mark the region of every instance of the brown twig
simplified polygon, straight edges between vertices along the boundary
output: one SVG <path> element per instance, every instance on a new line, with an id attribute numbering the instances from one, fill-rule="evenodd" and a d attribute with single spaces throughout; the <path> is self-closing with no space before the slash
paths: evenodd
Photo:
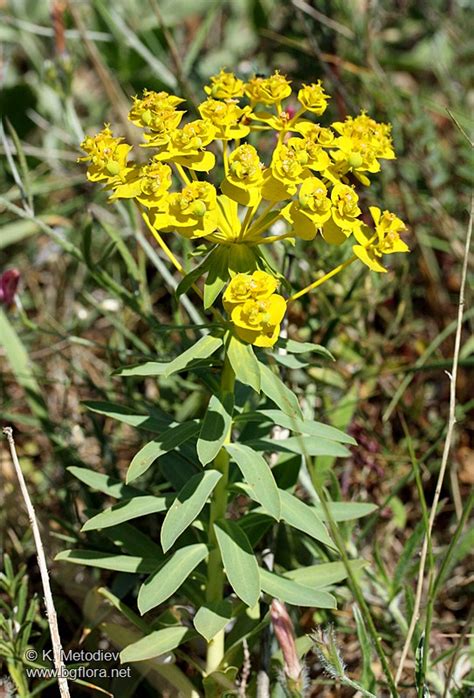
<path id="1" fill-rule="evenodd" d="M 4 427 L 3 432 L 7 438 L 14 467 L 19 483 L 21 492 L 25 503 L 31 525 L 37 553 L 37 557 L 43 589 L 46 612 L 50 631 L 53 650 L 54 664 L 61 698 L 70 698 L 68 682 L 66 676 L 66 668 L 63 661 L 63 651 L 59 631 L 56 612 L 50 584 L 48 570 L 42 541 L 36 516 L 21 468 L 16 451 L 12 427 Z"/>
<path id="2" fill-rule="evenodd" d="M 420 614 L 421 603 L 427 555 L 431 542 L 431 538 L 434 522 L 436 517 L 453 437 L 454 429 L 456 422 L 455 412 L 456 404 L 456 383 L 460 352 L 465 298 L 465 291 L 468 263 L 474 216 L 474 196 L 471 202 L 470 217 L 466 237 L 459 297 L 456 334 L 451 374 L 447 373 L 450 381 L 450 391 L 448 425 L 445 443 L 442 456 L 441 464 L 428 523 L 428 529 L 425 533 L 421 554 L 415 600 L 412 616 L 395 679 L 396 685 L 400 680 L 409 650 L 414 631 Z"/>

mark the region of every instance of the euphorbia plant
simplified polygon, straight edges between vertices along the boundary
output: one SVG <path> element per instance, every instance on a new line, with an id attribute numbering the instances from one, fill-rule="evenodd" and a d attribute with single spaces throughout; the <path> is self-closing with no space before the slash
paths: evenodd
<path id="1" fill-rule="evenodd" d="M 165 474 L 171 490 L 160 496 L 146 495 L 144 490 L 125 488 L 124 501 L 86 522 L 86 530 L 110 527 L 151 512 L 161 516 L 160 555 L 133 570 L 151 572 L 138 592 L 138 608 L 144 615 L 176 595 L 192 604 L 192 625 L 164 614 L 154 621 L 152 632 L 123 650 L 123 661 L 143 660 L 173 650 L 199 633 L 207 643 L 206 664 L 197 663 L 204 675 L 223 686 L 235 679 L 238 652 L 244 638 L 253 636 L 270 618 L 260 607 L 260 600 L 275 598 L 294 605 L 330 609 L 337 603 L 326 587 L 346 576 L 329 563 L 289 570 L 276 558 L 271 570 L 261 560 L 258 543 L 275 521 L 296 529 L 314 541 L 312 551 L 338 551 L 325 522 L 356 518 L 372 510 L 370 505 L 352 504 L 345 512 L 331 502 L 320 502 L 314 492 L 310 504 L 295 495 L 298 470 L 292 479 L 282 476 L 282 468 L 272 468 L 265 456 L 274 453 L 298 454 L 310 463 L 313 456 L 345 457 L 351 438 L 335 428 L 304 418 L 297 398 L 278 375 L 282 353 L 323 352 L 320 346 L 280 338 L 280 328 L 289 303 L 312 291 L 353 262 L 360 261 L 373 271 L 384 273 L 383 254 L 409 251 L 400 234 L 406 227 L 395 214 L 371 206 L 372 226 L 363 217 L 356 185 L 368 186 L 384 160 L 395 158 L 388 124 L 378 123 L 364 113 L 323 127 L 317 119 L 326 111 L 329 98 L 320 82 L 302 86 L 294 100 L 289 80 L 277 72 L 268 78 L 254 77 L 246 83 L 223 70 L 205 88 L 208 98 L 198 106 L 199 118 L 182 123 L 185 116 L 179 96 L 149 91 L 134 99 L 129 118 L 144 133 L 134 161 L 131 147 L 108 128 L 82 142 L 89 180 L 105 184 L 111 200 L 132 199 L 153 237 L 183 277 L 176 293 L 194 290 L 213 319 L 212 330 L 171 362 L 158 361 L 124 368 L 121 375 L 166 377 L 184 372 L 196 372 L 211 393 L 203 418 L 180 423 L 150 415 L 146 425 L 156 436 L 134 456 L 127 474 L 127 486 L 161 463 L 165 454 L 179 450 L 176 468 L 184 467 L 185 478 Z M 276 266 L 269 246 L 294 243 L 299 239 L 310 245 L 351 245 L 353 254 L 333 270 L 317 274 L 314 282 L 302 289 L 294 289 Z M 192 257 L 202 259 L 188 275 L 162 235 L 180 236 L 199 243 Z M 275 425 L 295 434 L 279 441 L 271 439 Z M 214 389 L 203 367 L 220 373 L 219 389 Z M 186 694 L 188 679 L 175 673 L 173 680 Z M 61 556 L 81 563 L 85 558 L 70 552 Z M 226 629 L 233 620 L 233 627 L 226 643 Z"/>

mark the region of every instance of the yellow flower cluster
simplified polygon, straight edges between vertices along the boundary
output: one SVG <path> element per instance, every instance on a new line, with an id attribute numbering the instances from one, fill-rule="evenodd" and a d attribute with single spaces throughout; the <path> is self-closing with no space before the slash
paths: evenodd
<path id="1" fill-rule="evenodd" d="M 223 304 L 234 325 L 237 336 L 245 341 L 260 347 L 272 347 L 278 338 L 281 322 L 286 311 L 286 301 L 282 296 L 275 293 L 279 282 L 271 275 L 263 271 L 255 271 L 252 275 L 240 273 L 233 277 L 223 296 Z"/>
<path id="2" fill-rule="evenodd" d="M 223 245 L 228 248 L 228 271 L 219 271 L 231 281 L 224 295 L 224 305 L 239 337 L 258 346 L 270 346 L 275 342 L 286 304 L 282 296 L 275 294 L 277 281 L 260 270 L 264 267 L 259 246 L 289 239 L 314 240 L 338 246 L 353 237 L 353 255 L 373 271 L 383 272 L 382 255 L 409 251 L 399 234 L 406 230 L 403 222 L 392 213 L 371 207 L 374 229 L 364 223 L 357 184 L 370 185 L 370 176 L 380 171 L 381 161 L 395 158 L 388 124 L 378 123 L 365 113 L 323 126 L 317 121 L 327 108 L 330 98 L 320 81 L 302 85 L 294 97 L 290 81 L 277 71 L 268 77 L 254 76 L 246 82 L 222 69 L 204 89 L 207 97 L 198 107 L 199 118 L 183 122 L 182 98 L 163 92 L 144 91 L 143 95 L 134 97 L 128 119 L 143 131 L 142 149 L 137 148 L 135 160 L 129 160 L 132 147 L 113 134 L 108 125 L 95 136 L 88 136 L 82 144 L 88 166 L 88 180 L 104 183 L 112 200 L 130 199 L 135 202 L 163 249 L 167 249 L 159 233 L 171 232 L 207 243 L 209 253 Z M 275 135 L 264 139 L 260 151 L 255 145 L 255 136 L 263 132 Z M 231 261 L 245 258 L 247 267 L 238 269 Z M 142 156 L 150 147 L 155 151 L 147 163 Z M 279 235 L 272 234 L 271 229 L 278 220 Z M 242 256 L 242 244 L 251 252 Z"/>

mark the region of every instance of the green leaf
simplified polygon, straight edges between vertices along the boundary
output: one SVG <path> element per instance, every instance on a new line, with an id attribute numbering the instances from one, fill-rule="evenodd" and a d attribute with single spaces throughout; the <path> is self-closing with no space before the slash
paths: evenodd
<path id="1" fill-rule="evenodd" d="M 322 522 L 317 512 L 313 507 L 309 506 L 285 490 L 280 489 L 281 509 L 281 515 L 283 520 L 291 526 L 309 535 L 319 541 L 332 548 L 336 548 L 333 543 L 326 528 Z"/>
<path id="2" fill-rule="evenodd" d="M 378 509 L 377 505 L 369 503 L 345 502 L 328 502 L 327 504 L 332 516 L 336 522 L 351 521 L 371 514 Z M 313 506 L 317 514 L 322 520 L 327 520 L 321 503 L 314 503 Z"/>
<path id="3" fill-rule="evenodd" d="M 210 400 L 208 406 L 202 425 L 197 444 L 197 454 L 202 465 L 205 466 L 215 458 L 220 450 L 228 434 L 232 424 L 233 402 L 233 395 L 229 393 L 225 395 L 222 403 L 217 396 L 213 395 Z"/>
<path id="4" fill-rule="evenodd" d="M 260 393 L 261 385 L 260 372 L 259 363 L 250 344 L 246 344 L 242 342 L 235 336 L 230 336 L 229 342 L 227 348 L 227 355 L 233 370 L 238 380 L 242 383 L 251 387 L 255 392 Z"/>
<path id="5" fill-rule="evenodd" d="M 283 440 L 277 440 L 266 437 L 256 440 L 247 442 L 255 451 L 274 452 L 289 452 L 307 456 L 324 456 L 328 455 L 336 457 L 347 457 L 351 454 L 344 445 L 327 439 L 319 438 L 313 436 L 299 435 L 294 437 L 289 437 Z"/>
<path id="6" fill-rule="evenodd" d="M 147 579 L 140 588 L 138 596 L 138 607 L 142 615 L 151 609 L 166 601 L 183 583 L 200 562 L 208 555 L 208 550 L 206 544 L 198 543 L 180 549 L 173 554 L 169 560 L 157 572 Z"/>
<path id="7" fill-rule="evenodd" d="M 146 558 L 84 549 L 82 550 L 70 550 L 62 551 L 55 556 L 55 561 L 67 561 L 79 565 L 96 567 L 109 570 L 131 573 L 149 573 L 156 569 L 157 563 L 156 559 Z"/>
<path id="8" fill-rule="evenodd" d="M 171 362 L 146 362 L 143 364 L 124 367 L 115 372 L 115 375 L 126 376 L 163 376 L 168 377 L 173 374 L 187 369 L 195 360 L 208 358 L 222 345 L 223 339 L 209 334 L 203 337 Z"/>
<path id="9" fill-rule="evenodd" d="M 129 483 L 145 473 L 157 458 L 168 452 L 173 450 L 194 436 L 199 429 L 199 423 L 194 421 L 184 422 L 168 428 L 158 437 L 144 446 L 134 457 L 127 472 L 126 481 Z"/>
<path id="10" fill-rule="evenodd" d="M 117 546 L 121 548 L 128 554 L 149 559 L 154 561 L 154 566 L 149 571 L 155 571 L 164 558 L 161 547 L 156 543 L 146 534 L 132 524 L 127 522 L 103 530 L 103 534 Z"/>
<path id="11" fill-rule="evenodd" d="M 213 490 L 218 481 L 223 476 L 218 471 L 212 470 L 208 470 L 194 475 L 184 486 L 179 493 L 167 513 L 161 529 L 161 544 L 164 552 L 167 552 L 185 529 L 192 523 L 202 510 L 210 494 Z"/>
<path id="12" fill-rule="evenodd" d="M 84 531 L 95 530 L 112 526 L 146 515 L 161 512 L 166 510 L 171 500 L 170 496 L 164 497 L 159 497 L 144 495 L 125 500 L 119 503 L 94 516 L 85 523 L 81 530 Z"/>
<path id="13" fill-rule="evenodd" d="M 376 690 L 376 681 L 374 673 L 372 669 L 372 646 L 370 638 L 367 632 L 363 618 L 358 606 L 354 603 L 353 608 L 353 612 L 356 623 L 357 633 L 358 636 L 362 659 L 362 673 L 360 681 L 361 686 L 370 691 Z"/>
<path id="14" fill-rule="evenodd" d="M 232 605 L 226 601 L 221 601 L 213 603 L 207 603 L 201 606 L 193 618 L 193 623 L 197 631 L 209 642 L 222 630 L 226 627 L 232 616 Z"/>
<path id="15" fill-rule="evenodd" d="M 127 663 L 141 661 L 161 656 L 177 648 L 186 639 L 192 635 L 186 627 L 180 626 L 176 626 L 155 631 L 147 635 L 123 649 L 119 656 L 122 664 Z"/>
<path id="16" fill-rule="evenodd" d="M 423 631 L 420 637 L 415 654 L 415 683 L 418 690 L 418 695 L 422 695 L 422 698 L 430 698 L 430 692 L 428 687 L 425 683 L 424 666 L 425 640 L 425 635 Z"/>
<path id="17" fill-rule="evenodd" d="M 217 297 L 229 279 L 229 260 L 230 248 L 219 245 L 209 254 L 210 262 L 209 269 L 204 288 L 204 308 L 207 309 L 212 306 Z"/>
<path id="18" fill-rule="evenodd" d="M 186 369 L 194 360 L 208 358 L 222 346 L 223 341 L 221 337 L 216 337 L 210 334 L 203 337 L 197 342 L 171 362 L 168 365 L 164 375 L 168 376 Z"/>
<path id="19" fill-rule="evenodd" d="M 263 415 L 279 426 L 310 436 L 318 437 L 342 443 L 347 443 L 353 445 L 357 445 L 356 441 L 353 437 L 334 427 L 323 423 L 309 420 L 303 420 L 296 418 L 292 418 L 278 410 L 264 409 L 259 411 L 256 415 Z"/>
<path id="20" fill-rule="evenodd" d="M 211 260 L 212 252 L 196 267 L 190 272 L 183 277 L 179 283 L 175 291 L 177 297 L 187 292 L 198 279 L 207 271 L 208 271 Z"/>
<path id="21" fill-rule="evenodd" d="M 130 486 L 105 474 L 92 471 L 88 469 L 75 466 L 71 466 L 66 469 L 82 482 L 91 488 L 99 491 L 111 497 L 119 499 L 124 498 L 129 498 L 142 495 L 141 490 Z"/>
<path id="22" fill-rule="evenodd" d="M 261 568 L 259 570 L 262 590 L 271 596 L 293 605 L 321 608 L 336 608 L 336 600 L 332 595 L 324 591 L 314 590 L 309 587 L 304 586 L 286 578 L 279 576 Z"/>
<path id="23" fill-rule="evenodd" d="M 161 376 L 165 375 L 166 370 L 169 365 L 169 362 L 150 362 L 152 361 L 141 364 L 129 366 L 120 369 L 114 372 L 115 375 L 126 377 L 135 376 L 142 376 L 146 377 L 151 376 Z"/>
<path id="24" fill-rule="evenodd" d="M 134 414 L 132 410 L 122 405 L 101 401 L 84 401 L 82 404 L 88 409 L 94 412 L 116 420 L 126 424 L 130 426 L 156 433 L 161 433 L 165 427 L 169 425 L 172 420 L 165 415 L 157 415 L 151 416 L 148 414 Z"/>
<path id="25" fill-rule="evenodd" d="M 269 367 L 259 362 L 259 367 L 261 379 L 261 388 L 264 394 L 269 398 L 286 414 L 291 417 L 303 418 L 299 404 L 295 395 Z"/>
<path id="26" fill-rule="evenodd" d="M 240 444 L 229 444 L 224 446 L 232 458 L 237 464 L 243 475 L 246 482 L 249 486 L 251 495 L 254 500 L 260 503 L 272 517 L 279 521 L 281 514 L 281 508 L 279 492 L 271 468 L 264 458 L 247 446 Z"/>
<path id="27" fill-rule="evenodd" d="M 214 524 L 214 529 L 226 574 L 230 584 L 239 598 L 250 607 L 254 607 L 260 595 L 260 580 L 257 562 L 247 537 L 241 529 L 235 522 L 228 520 L 222 520 Z"/>
<path id="28" fill-rule="evenodd" d="M 286 572 L 285 571 L 284 576 L 291 579 L 304 586 L 315 588 L 323 588 L 346 579 L 348 575 L 345 567 L 342 562 L 330 562 L 304 567 Z M 353 572 L 358 571 L 368 564 L 365 560 L 351 560 L 349 564 Z"/>
<path id="29" fill-rule="evenodd" d="M 328 349 L 321 345 L 307 342 L 300 342 L 289 339 L 280 339 L 278 342 L 278 346 L 280 346 L 290 353 L 294 354 L 309 353 L 316 353 L 335 362 L 334 356 L 330 353 Z"/>
<path id="30" fill-rule="evenodd" d="M 30 408 L 35 417 L 40 420 L 46 420 L 49 416 L 37 381 L 33 371 L 32 363 L 24 346 L 14 327 L 0 306 L 0 346 L 3 346 L 8 361 L 18 383 L 24 390 Z"/>

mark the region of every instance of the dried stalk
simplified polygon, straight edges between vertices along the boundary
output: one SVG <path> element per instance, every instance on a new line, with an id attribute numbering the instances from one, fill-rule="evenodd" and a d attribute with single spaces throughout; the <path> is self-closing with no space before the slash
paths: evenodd
<path id="1" fill-rule="evenodd" d="M 448 425 L 446 439 L 443 451 L 441 464 L 428 523 L 428 529 L 425 534 L 421 553 L 414 609 L 395 679 L 396 685 L 400 680 L 409 650 L 414 631 L 419 617 L 425 573 L 427 554 L 431 544 L 431 536 L 436 516 L 449 457 L 456 420 L 455 414 L 456 402 L 456 384 L 460 350 L 465 298 L 465 290 L 469 255 L 474 215 L 474 197 L 471 203 L 470 217 L 466 237 L 459 297 L 456 333 L 452 369 L 448 375 L 450 382 L 450 391 Z"/>
<path id="2" fill-rule="evenodd" d="M 44 599 L 50 631 L 53 650 L 54 662 L 61 698 L 70 698 L 68 682 L 66 676 L 66 668 L 62 659 L 63 653 L 54 603 L 52 594 L 44 549 L 35 512 L 26 484 L 17 455 L 13 435 L 12 427 L 4 427 L 3 432 L 7 438 L 14 467 L 28 514 L 37 551 L 37 558 L 40 571 L 44 595 Z"/>

